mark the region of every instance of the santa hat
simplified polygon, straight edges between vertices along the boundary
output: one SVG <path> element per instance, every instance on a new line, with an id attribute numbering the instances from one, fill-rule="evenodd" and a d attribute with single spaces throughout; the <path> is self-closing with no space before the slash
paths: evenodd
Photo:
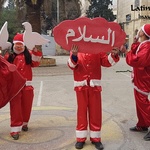
<path id="1" fill-rule="evenodd" d="M 16 43 L 22 43 L 24 46 L 25 44 L 23 40 L 23 34 L 18 33 L 14 36 L 13 41 L 14 45 Z"/>
<path id="2" fill-rule="evenodd" d="M 146 36 L 150 38 L 150 24 L 146 24 L 142 26 L 142 31 L 144 32 Z"/>

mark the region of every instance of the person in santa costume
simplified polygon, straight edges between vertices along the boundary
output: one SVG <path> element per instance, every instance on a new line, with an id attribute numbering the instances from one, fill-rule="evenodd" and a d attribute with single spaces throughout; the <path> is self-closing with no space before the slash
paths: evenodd
<path id="1" fill-rule="evenodd" d="M 16 67 L 12 64 L 11 64 L 0 55 L 0 109 L 2 108 L 18 94 L 24 86 L 26 81 L 26 79 L 24 79 L 16 69 Z"/>
<path id="2" fill-rule="evenodd" d="M 68 61 L 68 66 L 73 70 L 74 76 L 74 90 L 76 91 L 77 103 L 78 108 L 77 109 L 77 118 L 76 135 L 76 139 L 77 141 L 75 145 L 76 149 L 82 149 L 85 143 L 88 133 L 88 128 L 89 126 L 90 134 L 90 140 L 95 146 L 98 150 L 102 150 L 104 148 L 101 142 L 101 138 L 100 136 L 101 132 L 102 120 L 102 114 L 101 93 L 101 66 L 107 67 L 111 67 L 119 61 L 118 52 L 120 51 L 116 48 L 114 48 L 110 54 L 102 53 L 102 52 L 97 54 L 79 53 L 78 51 L 78 47 L 77 45 L 73 45 L 70 53 L 70 57 Z"/>
<path id="3" fill-rule="evenodd" d="M 150 132 L 147 131 L 150 125 L 150 24 L 144 24 L 141 28 L 138 34 L 134 40 L 134 42 L 131 46 L 131 50 L 130 51 L 124 50 L 124 51 L 126 55 L 126 60 L 127 64 L 133 68 L 132 76 L 132 80 L 134 88 L 134 95 L 135 99 L 137 116 L 138 120 L 136 126 L 130 128 L 130 131 L 138 132 L 149 132 L 145 135 L 144 138 L 146 140 L 150 140 Z"/>
<path id="4" fill-rule="evenodd" d="M 41 57 L 42 57 L 42 53 L 35 48 L 32 50 L 28 50 L 23 40 L 23 34 L 19 34 L 19 33 L 14 36 L 13 40 L 12 53 L 6 54 L 5 57 L 8 61 L 9 62 L 16 65 L 18 72 L 26 79 L 26 83 L 23 89 L 14 97 L 12 101 L 10 101 L 10 105 L 11 125 L 11 130 L 10 134 L 16 141 L 19 137 L 19 133 L 21 130 L 26 131 L 28 131 L 28 124 L 30 117 L 32 106 L 33 99 L 34 95 L 34 89 L 32 85 L 32 67 L 36 67 L 39 66 Z"/>

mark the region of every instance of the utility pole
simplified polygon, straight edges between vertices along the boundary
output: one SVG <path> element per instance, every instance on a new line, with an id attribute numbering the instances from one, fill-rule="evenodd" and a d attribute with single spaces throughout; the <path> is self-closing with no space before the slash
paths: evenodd
<path id="1" fill-rule="evenodd" d="M 60 22 L 59 17 L 59 0 L 57 0 L 57 24 Z"/>

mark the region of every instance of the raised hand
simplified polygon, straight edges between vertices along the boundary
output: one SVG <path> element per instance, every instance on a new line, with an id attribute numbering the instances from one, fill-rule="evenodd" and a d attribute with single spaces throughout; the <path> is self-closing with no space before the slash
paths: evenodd
<path id="1" fill-rule="evenodd" d="M 74 56 L 77 56 L 78 50 L 78 46 L 76 45 L 72 45 L 71 51 Z"/>
<path id="2" fill-rule="evenodd" d="M 119 53 L 119 48 L 117 47 L 113 47 L 112 52 L 111 50 L 111 54 L 115 56 L 116 55 Z"/>

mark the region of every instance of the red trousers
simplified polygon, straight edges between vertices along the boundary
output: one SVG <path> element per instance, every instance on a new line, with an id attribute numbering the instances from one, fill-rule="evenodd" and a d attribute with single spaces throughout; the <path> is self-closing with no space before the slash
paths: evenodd
<path id="1" fill-rule="evenodd" d="M 99 90 L 93 87 L 89 87 L 79 91 L 77 90 L 76 92 L 78 109 L 77 110 L 77 120 L 76 133 L 76 137 L 78 142 L 83 142 L 86 140 L 88 132 L 88 128 L 89 126 L 90 134 L 90 140 L 94 142 L 96 142 L 101 141 L 100 134 L 101 127 L 102 121 L 102 116 L 101 99 L 101 94 Z"/>
<path id="2" fill-rule="evenodd" d="M 148 100 L 148 96 L 146 95 L 144 95 L 135 90 L 134 89 L 134 93 L 136 104 L 136 108 L 138 120 L 137 126 L 142 127 L 149 127 L 150 125 L 150 101 Z"/>
<path id="3" fill-rule="evenodd" d="M 26 124 L 27 125 L 29 121 L 32 107 L 33 99 L 34 95 L 33 91 L 33 87 L 31 86 L 25 86 L 20 92 L 17 96 L 13 97 L 15 98 L 10 101 L 10 108 L 11 124 L 11 132 L 17 132 L 21 131 L 22 125 Z"/>

